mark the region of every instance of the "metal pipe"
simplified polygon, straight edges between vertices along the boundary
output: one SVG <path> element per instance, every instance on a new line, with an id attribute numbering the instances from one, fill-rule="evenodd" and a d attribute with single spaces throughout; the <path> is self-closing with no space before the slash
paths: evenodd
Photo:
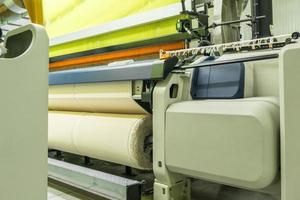
<path id="1" fill-rule="evenodd" d="M 228 25 L 242 23 L 247 22 L 251 21 L 250 22 L 254 23 L 258 20 L 263 19 L 267 16 L 256 16 L 258 17 L 245 19 L 240 20 L 236 20 L 224 22 L 218 24 L 214 23 L 210 26 L 207 28 L 211 29 L 209 28 L 215 28 L 219 26 L 223 26 Z"/>

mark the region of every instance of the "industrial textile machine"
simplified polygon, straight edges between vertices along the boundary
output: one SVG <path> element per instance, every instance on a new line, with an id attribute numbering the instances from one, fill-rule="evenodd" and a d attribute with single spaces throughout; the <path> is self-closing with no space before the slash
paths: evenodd
<path id="1" fill-rule="evenodd" d="M 270 10 L 270 4 L 262 5 L 259 10 L 257 1 L 251 1 L 253 7 L 246 1 L 193 1 L 191 11 L 188 6 L 191 1 L 185 1 L 152 10 L 145 14 L 139 14 L 96 27 L 92 27 L 65 35 L 54 37 L 51 41 L 49 84 L 48 177 L 110 199 L 140 200 L 142 193 L 153 193 L 154 200 L 168 200 L 211 199 L 224 200 L 246 199 L 269 200 L 295 200 L 299 198 L 299 150 L 297 128 L 300 93 L 298 89 L 300 71 L 299 64 L 300 46 L 298 41 L 299 33 L 285 35 L 273 34 L 271 30 L 272 19 L 267 15 Z M 250 23 L 252 30 L 248 41 L 240 24 Z M 248 10 L 252 10 L 251 16 L 241 19 L 241 15 Z M 55 32 L 54 27 L 61 22 L 54 20 L 53 26 L 48 29 Z M 160 57 L 152 53 L 161 48 Z M 69 14 L 62 21 L 69 19 L 76 14 Z M 122 28 L 117 29 L 116 24 L 121 24 Z M 146 174 L 147 178 L 136 178 Z M 130 24 L 125 29 L 123 24 Z M 95 166 L 99 161 L 101 166 Z M 87 1 L 84 6 L 89 7 Z"/>
<path id="2" fill-rule="evenodd" d="M 45 31 L 41 26 L 29 24 L 20 28 L 7 32 L 3 42 L 0 42 L 1 89 L 2 93 L 1 100 L 1 118 L 0 153 L 1 161 L 0 174 L 1 178 L 0 183 L 0 199 L 13 200 L 39 200 L 47 198 L 47 148 L 47 111 L 48 95 L 47 91 L 48 87 L 48 37 Z"/>
<path id="3" fill-rule="evenodd" d="M 183 50 L 162 52 L 162 57 L 170 57 L 165 60 L 156 60 L 144 62 L 121 62 L 106 66 L 51 72 L 49 76 L 50 89 L 49 104 L 49 148 L 60 150 L 145 170 L 153 168 L 155 176 L 154 193 L 154 200 L 190 199 L 191 178 L 227 185 L 276 196 L 281 190 L 282 200 L 298 199 L 297 176 L 299 172 L 297 154 L 298 150 L 297 119 L 298 97 L 297 82 L 300 72 L 297 66 L 300 47 L 297 41 L 299 33 L 294 33 L 293 37 L 289 35 Z M 194 55 L 198 55 L 191 64 L 179 65 L 182 60 Z M 219 56 L 203 56 L 203 51 L 207 55 L 211 53 L 224 52 Z M 150 157 L 153 151 L 153 163 Z"/>
<path id="4" fill-rule="evenodd" d="M 48 178 L 108 199 L 119 200 L 140 200 L 145 198 L 159 200 L 298 200 L 300 195 L 299 141 L 300 85 L 300 35 L 295 28 L 300 28 L 297 15 L 300 4 L 298 0 L 289 0 L 289 4 L 283 0 L 164 0 L 134 0 L 68 1 L 50 0 L 24 1 L 2 0 L 0 4 L 1 30 L 5 32 L 4 40 L 0 36 L 0 55 L 2 97 L 1 152 L 0 200 L 42 200 L 47 198 L 47 138 L 47 112 L 48 116 Z M 32 22 L 43 24 L 50 37 L 49 42 L 46 32 L 38 25 L 29 24 L 9 31 L 19 25 L 16 20 L 28 22 L 30 17 Z M 283 17 L 284 12 L 294 17 Z"/>

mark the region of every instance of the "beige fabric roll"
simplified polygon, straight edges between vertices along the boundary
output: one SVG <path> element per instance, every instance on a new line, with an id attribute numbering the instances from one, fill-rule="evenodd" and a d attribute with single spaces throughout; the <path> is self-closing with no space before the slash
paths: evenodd
<path id="1" fill-rule="evenodd" d="M 150 153 L 144 153 L 144 141 L 146 137 L 152 133 L 151 117 L 147 115 L 110 114 L 96 114 L 86 113 L 64 112 L 51 112 L 50 110 L 49 115 L 48 148 L 55 149 L 81 155 L 83 155 L 132 167 L 140 169 L 152 169 L 151 157 Z"/>
<path id="2" fill-rule="evenodd" d="M 113 113 L 146 114 L 147 112 L 139 105 L 132 99 L 132 85 L 131 81 L 124 81 L 120 82 L 95 83 L 83 84 L 77 84 L 50 86 L 49 91 L 49 109 L 52 110 L 77 111 L 86 112 L 109 113 Z"/>

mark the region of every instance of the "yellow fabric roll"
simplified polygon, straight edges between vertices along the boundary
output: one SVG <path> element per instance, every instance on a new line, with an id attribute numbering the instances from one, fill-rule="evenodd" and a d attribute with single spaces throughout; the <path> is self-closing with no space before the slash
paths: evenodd
<path id="1" fill-rule="evenodd" d="M 50 53 L 50 57 L 62 56 L 68 54 L 119 45 L 122 45 L 134 42 L 142 42 L 146 40 L 150 40 L 173 35 L 178 33 L 175 26 L 176 22 L 180 19 L 186 18 L 186 16 L 180 14 L 180 0 L 94 0 L 42 0 L 43 2 L 44 25 L 51 39 L 59 37 L 74 38 L 67 34 L 70 34 L 90 28 L 110 25 L 118 30 L 100 34 L 97 33 L 93 36 L 73 41 L 66 41 L 62 43 L 54 44 L 51 41 Z M 178 15 L 168 18 L 163 18 L 159 20 L 154 19 L 148 23 L 142 24 L 136 26 L 125 28 L 123 26 L 123 22 L 115 23 L 119 20 L 123 20 L 128 17 L 137 17 L 128 21 L 139 21 L 140 17 L 135 15 L 143 14 L 166 7 L 169 7 L 173 5 L 178 6 Z M 92 30 L 86 30 L 88 32 L 93 32 Z M 108 28 L 103 28 L 101 29 L 105 30 Z"/>
<path id="2" fill-rule="evenodd" d="M 152 134 L 151 116 L 145 115 L 112 114 L 96 114 L 86 113 L 64 112 L 49 112 L 48 148 L 53 149 L 60 150 L 80 155 L 88 156 L 94 158 L 120 164 L 140 169 L 152 169 L 151 156 L 149 152 L 144 152 L 144 142 L 146 137 Z"/>
<path id="3" fill-rule="evenodd" d="M 49 93 L 49 109 L 52 110 L 77 111 L 87 112 L 114 113 L 139 114 L 146 114 L 147 112 L 132 99 L 132 85 L 131 81 L 125 81 L 123 82 L 95 83 L 87 84 L 66 85 L 50 86 Z"/>
<path id="4" fill-rule="evenodd" d="M 51 38 L 82 30 L 83 29 L 95 26 L 106 24 L 119 19 L 140 13 L 148 11 L 180 2 L 179 0 L 163 0 L 165 1 L 157 0 L 84 0 L 43 0 L 44 9 L 43 12 L 44 12 L 45 26 L 50 37 Z"/>

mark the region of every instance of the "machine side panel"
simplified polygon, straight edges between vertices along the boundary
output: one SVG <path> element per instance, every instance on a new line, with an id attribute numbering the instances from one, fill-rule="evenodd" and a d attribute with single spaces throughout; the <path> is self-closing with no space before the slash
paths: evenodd
<path id="1" fill-rule="evenodd" d="M 300 75 L 299 58 L 300 52 L 300 48 L 299 43 L 293 46 L 284 50 L 280 57 L 280 93 L 281 133 L 281 162 L 282 196 L 281 200 L 292 200 L 299 199 L 300 193 L 299 189 L 300 181 L 300 167 L 299 169 L 300 160 L 299 155 L 300 149 L 299 140 L 300 142 L 299 125 L 300 101 L 299 79 Z"/>
<path id="2" fill-rule="evenodd" d="M 7 37 L 18 34 L 22 34 L 22 32 L 30 30 L 33 36 L 32 41 L 28 49 L 20 54 L 16 52 L 15 57 L 11 51 L 9 58 L 0 58 L 1 73 L 0 84 L 1 95 L 0 106 L 1 110 L 0 143 L 0 178 L 0 200 L 43 200 L 47 199 L 47 134 L 48 76 L 48 40 L 47 35 L 43 29 L 35 25 L 28 25 L 8 33 Z M 17 40 L 14 45 L 18 45 L 23 40 Z"/>
<path id="3" fill-rule="evenodd" d="M 277 105 L 267 98 L 250 98 L 242 100 L 222 100 L 190 101 L 175 103 L 168 108 L 166 116 L 166 162 L 167 166 L 171 171 L 193 177 L 243 188 L 260 189 L 264 188 L 271 184 L 275 179 L 279 168 L 278 158 L 279 128 L 279 109 Z"/>

